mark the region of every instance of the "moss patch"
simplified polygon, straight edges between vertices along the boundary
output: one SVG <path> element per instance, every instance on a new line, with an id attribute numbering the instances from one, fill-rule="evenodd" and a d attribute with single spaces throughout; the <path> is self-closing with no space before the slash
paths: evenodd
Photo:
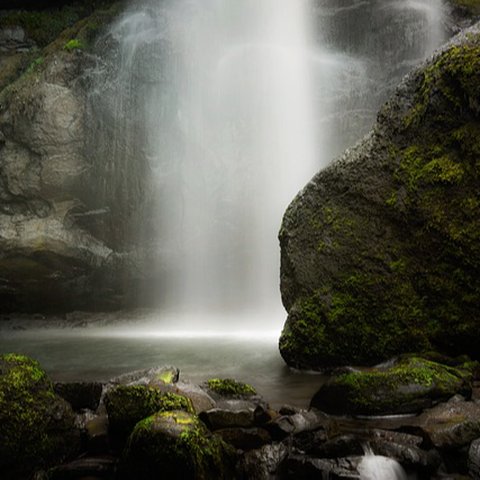
<path id="1" fill-rule="evenodd" d="M 470 396 L 472 376 L 471 369 L 467 366 L 463 370 L 430 361 L 422 358 L 409 356 L 401 359 L 392 367 L 384 369 L 376 369 L 365 372 L 351 372 L 340 375 L 329 382 L 317 393 L 312 401 L 312 405 L 333 413 L 365 414 L 363 415 L 406 413 L 415 412 L 432 405 L 432 403 L 447 399 L 457 393 Z"/>
<path id="2" fill-rule="evenodd" d="M 193 414 L 194 410 L 191 402 L 188 398 L 172 393 L 163 393 L 157 388 L 140 385 L 130 386 L 125 386 L 121 385 L 114 388 L 107 393 L 105 399 L 105 404 L 109 419 L 110 428 L 113 434 L 119 436 L 121 440 L 125 440 L 139 421 L 158 412 L 174 410 L 184 410 Z"/>
<path id="3" fill-rule="evenodd" d="M 156 473 L 160 471 L 165 478 L 178 479 L 192 479 L 231 478 L 231 457 L 233 452 L 220 438 L 210 434 L 204 425 L 196 416 L 180 411 L 159 413 L 140 422 L 136 426 L 125 449 L 121 471 L 121 478 L 126 478 L 134 472 L 134 476 L 140 480 L 154 478 Z"/>
<path id="4" fill-rule="evenodd" d="M 221 395 L 232 396 L 249 396 L 257 394 L 255 390 L 251 385 L 245 383 L 239 382 L 233 379 L 224 379 L 214 378 L 207 381 L 207 385 L 210 390 Z"/>
<path id="5" fill-rule="evenodd" d="M 54 393 L 50 380 L 37 362 L 23 355 L 8 354 L 0 356 L 0 471 L 5 472 L 6 478 L 18 478 L 31 472 L 36 468 L 48 466 L 69 456 L 78 446 L 78 438 L 74 429 L 74 416 L 70 407 Z"/>

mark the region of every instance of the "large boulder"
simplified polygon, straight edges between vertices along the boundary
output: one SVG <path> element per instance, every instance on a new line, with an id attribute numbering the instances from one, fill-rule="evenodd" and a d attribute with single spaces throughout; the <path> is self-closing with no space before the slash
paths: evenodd
<path id="1" fill-rule="evenodd" d="M 429 407 L 442 400 L 446 400 L 459 393 L 470 397 L 472 390 L 471 383 L 472 375 L 468 369 L 449 367 L 417 357 L 407 357 L 398 361 L 392 366 L 384 368 L 376 368 L 369 371 L 355 371 L 334 376 L 322 386 L 312 399 L 311 406 L 335 414 L 376 415 L 415 413 Z"/>
<path id="2" fill-rule="evenodd" d="M 35 469 L 47 467 L 67 459 L 79 451 L 80 444 L 80 436 L 74 425 L 75 416 L 69 404 L 54 393 L 52 384 L 37 362 L 27 357 L 13 354 L 0 355 L 0 469 L 3 479 L 16 480 L 29 477 Z"/>
<path id="3" fill-rule="evenodd" d="M 344 364 L 373 364 L 400 353 L 432 349 L 455 355 L 462 353 L 478 356 L 480 296 L 480 84 L 478 77 L 480 66 L 480 26 L 476 25 L 455 39 L 420 68 L 406 77 L 394 96 L 381 110 L 372 132 L 357 145 L 320 173 L 302 190 L 287 209 L 279 235 L 281 246 L 281 290 L 288 317 L 280 339 L 280 351 L 287 364 L 302 368 L 316 368 Z"/>
<path id="4" fill-rule="evenodd" d="M 194 415 L 180 411 L 159 413 L 138 423 L 131 435 L 127 444 L 120 469 L 120 478 L 144 480 L 153 480 L 159 478 L 177 479 L 182 480 L 192 479 L 200 480 L 232 478 L 232 451 L 221 439 L 211 434 L 199 419 Z"/>

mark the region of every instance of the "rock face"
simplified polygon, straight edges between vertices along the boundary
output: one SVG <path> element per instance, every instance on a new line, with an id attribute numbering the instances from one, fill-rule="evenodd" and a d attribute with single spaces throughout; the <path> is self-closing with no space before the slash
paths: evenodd
<path id="1" fill-rule="evenodd" d="M 88 52 L 87 46 L 102 25 L 113 17 L 116 11 L 112 6 L 109 11 L 97 12 L 68 29 L 54 42 L 41 51 L 19 78 L 0 92 L 0 299 L 2 311 L 35 311 L 87 309 L 120 307 L 129 303 L 139 281 L 139 268 L 132 253 L 134 246 L 127 232 L 132 228 L 133 219 L 138 219 L 143 196 L 139 194 L 133 199 L 130 191 L 119 188 L 115 180 L 116 165 L 105 166 L 91 143 L 89 93 L 90 77 L 100 61 L 98 57 Z M 98 173 L 109 168 L 109 192 L 105 191 L 105 177 Z M 114 206 L 126 204 L 128 198 L 130 211 L 117 211 Z M 10 30 L 9 37 L 25 35 L 22 29 Z M 127 292 L 126 285 L 127 278 L 131 284 Z"/>
<path id="2" fill-rule="evenodd" d="M 393 98 L 384 106 L 372 131 L 365 139 L 320 173 L 301 191 L 286 211 L 280 233 L 281 255 L 281 286 L 283 302 L 289 313 L 280 341 L 280 352 L 288 364 L 303 368 L 314 368 L 351 363 L 372 364 L 399 353 L 432 349 L 455 355 L 461 353 L 478 356 L 480 291 L 480 207 L 479 185 L 480 163 L 480 84 L 478 80 L 480 65 L 480 33 L 477 25 L 457 37 L 431 60 L 404 79 Z"/>

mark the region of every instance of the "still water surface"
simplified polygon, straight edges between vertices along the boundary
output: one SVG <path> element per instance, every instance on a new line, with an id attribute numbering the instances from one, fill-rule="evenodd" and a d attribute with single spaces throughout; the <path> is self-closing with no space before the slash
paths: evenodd
<path id="1" fill-rule="evenodd" d="M 93 317 L 80 317 L 74 321 L 70 319 L 68 328 L 62 320 L 45 320 L 19 319 L 3 322 L 0 328 L 0 353 L 14 352 L 28 355 L 38 360 L 55 381 L 71 381 L 90 380 L 105 381 L 115 376 L 129 371 L 162 365 L 176 365 L 180 370 L 182 379 L 200 383 L 211 377 L 231 377 L 252 384 L 275 408 L 286 403 L 301 407 L 307 407 L 311 398 L 324 380 L 324 376 L 317 373 L 298 372 L 287 367 L 280 356 L 278 349 L 279 330 L 258 330 L 252 324 L 242 323 L 244 330 L 228 331 L 214 325 L 212 329 L 191 330 L 184 326 L 174 329 L 143 322 L 121 323 L 103 319 L 100 327 Z"/>

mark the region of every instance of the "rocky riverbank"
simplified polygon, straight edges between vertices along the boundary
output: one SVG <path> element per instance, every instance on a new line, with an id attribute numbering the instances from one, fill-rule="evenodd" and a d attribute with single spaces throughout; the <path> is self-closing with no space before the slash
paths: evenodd
<path id="1" fill-rule="evenodd" d="M 417 479 L 464 478 L 479 478 L 480 404 L 476 391 L 479 365 L 466 359 L 441 359 L 446 363 L 409 356 L 369 370 L 344 369 L 333 374 L 331 380 L 317 392 L 308 411 L 284 405 L 276 411 L 270 408 L 266 400 L 257 395 L 254 387 L 228 379 L 210 379 L 200 386 L 185 382 L 176 367 L 157 367 L 123 375 L 105 383 L 73 383 L 53 384 L 37 362 L 21 355 L 9 354 L 0 356 L 0 469 L 4 479 L 131 479 L 147 480 L 157 478 L 160 472 L 170 479 L 307 479 L 328 475 L 333 479 L 352 478 L 367 469 L 365 451 L 394 460 L 408 473 L 417 475 Z M 407 363 L 416 364 L 402 374 L 399 370 Z M 405 416 L 383 416 L 399 411 Z M 322 410 L 331 411 L 332 398 L 335 416 Z M 358 410 L 359 403 L 369 408 Z M 396 397 L 389 388 L 398 392 Z"/>

